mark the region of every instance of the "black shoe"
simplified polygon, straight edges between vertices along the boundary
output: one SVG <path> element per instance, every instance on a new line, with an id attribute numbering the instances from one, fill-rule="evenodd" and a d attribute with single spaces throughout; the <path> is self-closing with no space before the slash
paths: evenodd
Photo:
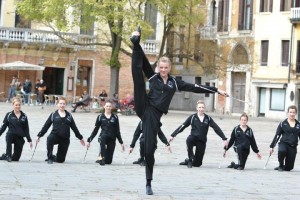
<path id="1" fill-rule="evenodd" d="M 6 154 L 4 153 L 0 156 L 0 160 L 6 160 Z"/>
<path id="2" fill-rule="evenodd" d="M 105 165 L 105 160 L 103 159 L 101 160 L 100 160 L 99 164 L 101 165 Z"/>
<path id="3" fill-rule="evenodd" d="M 153 192 L 151 186 L 146 186 L 146 194 L 149 195 L 153 195 Z"/>
<path id="4" fill-rule="evenodd" d="M 48 164 L 53 164 L 53 160 L 52 159 L 48 159 Z"/>
<path id="5" fill-rule="evenodd" d="M 240 166 L 236 169 L 239 170 L 244 170 L 244 167 Z"/>
<path id="6" fill-rule="evenodd" d="M 9 156 L 7 156 L 6 160 L 8 161 L 6 162 L 11 162 L 12 160 L 13 159 Z"/>
<path id="7" fill-rule="evenodd" d="M 284 167 L 283 166 L 279 166 L 278 169 L 278 171 L 282 171 L 280 172 L 284 171 Z"/>
<path id="8" fill-rule="evenodd" d="M 284 166 L 277 166 L 279 167 L 275 167 L 274 170 L 278 170 L 283 171 L 284 170 Z"/>
<path id="9" fill-rule="evenodd" d="M 232 163 L 226 168 L 234 168 L 235 167 L 235 163 L 234 162 L 230 162 Z"/>
<path id="10" fill-rule="evenodd" d="M 178 164 L 181 165 L 187 165 L 189 161 L 188 157 L 186 160 L 185 158 L 185 161 Z"/>
<path id="11" fill-rule="evenodd" d="M 193 165 L 191 161 L 189 161 L 187 165 L 188 168 L 192 168 L 192 164 Z"/>
<path id="12" fill-rule="evenodd" d="M 143 161 L 145 160 L 141 161 L 140 166 L 145 166 L 145 161 Z"/>
<path id="13" fill-rule="evenodd" d="M 99 165 L 101 160 L 96 160 L 95 163 L 99 163 Z"/>
<path id="14" fill-rule="evenodd" d="M 141 36 L 141 31 L 140 27 L 138 25 L 137 29 L 137 33 L 138 31 L 140 34 L 138 37 L 137 35 L 131 36 L 130 41 L 131 39 L 131 41 L 134 45 L 139 44 Z"/>
<path id="15" fill-rule="evenodd" d="M 141 164 L 141 162 L 145 159 L 139 158 L 138 160 L 133 162 L 133 164 Z"/>

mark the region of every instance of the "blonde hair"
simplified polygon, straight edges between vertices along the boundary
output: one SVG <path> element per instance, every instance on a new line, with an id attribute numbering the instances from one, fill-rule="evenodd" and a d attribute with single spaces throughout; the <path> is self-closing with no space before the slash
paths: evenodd
<path id="1" fill-rule="evenodd" d="M 198 100 L 196 104 L 196 105 L 201 104 L 205 105 L 205 102 L 202 100 Z"/>
<path id="2" fill-rule="evenodd" d="M 62 100 L 66 102 L 66 98 L 62 96 L 60 97 L 58 97 L 58 103 L 61 99 Z"/>
<path id="3" fill-rule="evenodd" d="M 162 58 L 161 56 L 157 62 L 157 68 L 159 66 L 161 62 L 166 63 L 168 63 L 171 68 L 171 66 L 172 64 L 170 59 L 168 57 L 164 56 Z"/>
<path id="4" fill-rule="evenodd" d="M 19 102 L 21 105 L 21 99 L 17 97 L 15 97 L 12 99 L 12 103 L 14 106 L 14 103 Z"/>

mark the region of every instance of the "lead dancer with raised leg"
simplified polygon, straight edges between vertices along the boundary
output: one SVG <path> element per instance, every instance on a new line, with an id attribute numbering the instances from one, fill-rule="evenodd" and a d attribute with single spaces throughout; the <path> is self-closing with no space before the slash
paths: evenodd
<path id="1" fill-rule="evenodd" d="M 169 58 L 165 57 L 160 58 L 157 63 L 158 73 L 154 72 L 139 43 L 140 42 L 141 32 L 138 27 L 138 30 L 132 34 L 131 40 L 133 44 L 132 63 L 132 72 L 134 87 L 134 93 L 135 109 L 138 116 L 143 121 L 143 128 L 145 139 L 145 153 L 146 185 L 146 195 L 153 195 L 151 184 L 153 177 L 153 168 L 155 160 L 154 155 L 157 143 L 157 133 L 161 125 L 160 119 L 163 114 L 167 114 L 170 103 L 174 94 L 177 90 L 182 91 L 188 91 L 198 93 L 210 93 L 217 92 L 222 95 L 227 96 L 227 93 L 214 87 L 200 86 L 195 84 L 185 83 L 184 81 L 176 79 L 169 75 L 171 68 L 171 62 Z M 148 94 L 146 93 L 143 72 L 149 80 L 149 88 L 150 90 Z"/>

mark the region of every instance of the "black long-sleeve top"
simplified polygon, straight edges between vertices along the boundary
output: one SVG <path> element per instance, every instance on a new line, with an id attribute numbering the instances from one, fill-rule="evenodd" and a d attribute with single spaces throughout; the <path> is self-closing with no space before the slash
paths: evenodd
<path id="1" fill-rule="evenodd" d="M 123 142 L 120 131 L 119 120 L 117 115 L 113 114 L 111 114 L 110 118 L 108 118 L 104 115 L 106 114 L 100 114 L 97 118 L 96 120 L 94 129 L 90 136 L 87 140 L 87 142 L 91 142 L 93 139 L 97 134 L 100 127 L 101 127 L 101 132 L 99 137 L 103 135 L 104 134 L 108 136 L 112 139 L 114 140 L 117 138 L 120 144 L 123 144 Z"/>
<path id="2" fill-rule="evenodd" d="M 203 86 L 197 86 L 194 84 L 187 83 L 181 80 L 175 78 L 169 75 L 166 85 L 162 79 L 159 74 L 154 74 L 153 76 L 149 78 L 149 86 L 150 92 L 149 90 L 148 96 L 150 103 L 153 106 L 162 112 L 166 114 L 167 114 L 172 98 L 174 94 L 177 90 L 180 91 L 187 91 L 197 93 L 213 93 L 217 92 L 217 88 L 213 87 Z"/>
<path id="3" fill-rule="evenodd" d="M 0 128 L 0 137 L 2 134 L 6 129 L 8 127 L 7 135 L 8 134 L 14 134 L 22 137 L 26 137 L 27 141 L 30 142 L 32 141 L 30 136 L 29 129 L 28 119 L 25 113 L 21 111 L 19 112 L 21 113 L 19 118 L 18 119 L 14 112 L 15 111 L 12 111 L 7 113 Z"/>
<path id="4" fill-rule="evenodd" d="M 176 129 L 171 135 L 173 137 L 175 137 L 187 127 L 190 125 L 191 125 L 191 132 L 190 134 L 199 138 L 200 141 L 207 142 L 207 134 L 210 126 L 211 127 L 212 127 L 217 135 L 218 135 L 223 139 L 221 140 L 225 140 L 227 139 L 224 134 L 222 130 L 220 128 L 214 121 L 212 118 L 205 114 L 204 113 L 204 117 L 203 122 L 201 122 L 197 114 L 198 113 L 195 113 L 187 118 L 185 122 Z"/>
<path id="5" fill-rule="evenodd" d="M 50 134 L 54 134 L 59 136 L 63 138 L 70 138 L 70 128 L 72 129 L 75 134 L 75 135 L 79 140 L 83 139 L 83 137 L 80 133 L 71 114 L 67 111 L 64 112 L 66 112 L 66 116 L 65 117 L 61 117 L 58 112 L 58 110 L 57 110 L 52 113 L 51 113 L 49 117 L 40 131 L 37 136 L 39 137 L 43 137 L 46 133 L 52 124 L 53 126 L 52 130 Z"/>
<path id="6" fill-rule="evenodd" d="M 281 142 L 285 143 L 291 146 L 296 146 L 298 145 L 298 141 L 300 138 L 300 125 L 299 121 L 296 120 L 296 123 L 294 127 L 291 127 L 288 122 L 288 119 L 283 120 L 278 126 L 276 133 L 271 144 L 270 143 L 270 148 L 274 148 L 279 139 L 280 139 L 280 143 Z M 280 138 L 281 136 L 281 139 Z"/>
<path id="7" fill-rule="evenodd" d="M 256 142 L 253 132 L 251 128 L 247 126 L 247 128 L 245 131 L 245 132 L 241 129 L 240 124 L 233 129 L 233 130 L 231 134 L 231 137 L 228 144 L 227 151 L 233 144 L 236 146 L 242 145 L 245 149 L 249 149 L 251 145 L 251 147 L 254 152 L 257 153 L 259 152 Z"/>
<path id="8" fill-rule="evenodd" d="M 141 120 L 136 128 L 135 132 L 133 136 L 132 143 L 131 141 L 130 147 L 133 148 L 135 147 L 136 142 L 138 139 L 140 137 L 140 139 L 144 138 L 144 134 L 141 133 L 143 132 L 142 129 L 142 123 Z M 158 135 L 159 139 L 165 144 L 166 144 L 168 147 L 169 143 L 167 139 L 161 129 L 159 127 Z M 142 134 L 141 138 L 140 136 L 141 134 Z"/>

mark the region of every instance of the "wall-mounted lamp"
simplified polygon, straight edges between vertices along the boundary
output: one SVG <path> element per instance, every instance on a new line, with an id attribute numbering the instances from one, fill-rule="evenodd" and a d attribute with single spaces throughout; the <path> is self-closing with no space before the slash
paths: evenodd
<path id="1" fill-rule="evenodd" d="M 70 67 L 70 71 L 73 71 L 75 69 L 77 62 L 76 60 L 75 60 L 71 62 Z"/>
<path id="2" fill-rule="evenodd" d="M 37 65 L 44 66 L 45 60 L 44 56 L 43 58 L 42 56 L 39 61 L 39 64 Z"/>
<path id="3" fill-rule="evenodd" d="M 293 91 L 291 91 L 290 94 L 290 101 L 294 101 L 295 95 Z"/>

